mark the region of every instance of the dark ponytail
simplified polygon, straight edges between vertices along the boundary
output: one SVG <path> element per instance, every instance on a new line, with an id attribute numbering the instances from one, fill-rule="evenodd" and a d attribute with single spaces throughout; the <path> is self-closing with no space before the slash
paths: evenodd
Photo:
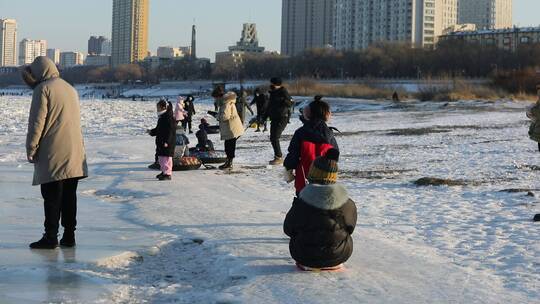
<path id="1" fill-rule="evenodd" d="M 314 121 L 319 120 L 327 121 L 326 120 L 330 113 L 330 107 L 328 103 L 322 100 L 323 96 L 319 95 L 318 95 L 314 97 L 314 101 L 309 104 L 310 114 L 309 118 Z"/>

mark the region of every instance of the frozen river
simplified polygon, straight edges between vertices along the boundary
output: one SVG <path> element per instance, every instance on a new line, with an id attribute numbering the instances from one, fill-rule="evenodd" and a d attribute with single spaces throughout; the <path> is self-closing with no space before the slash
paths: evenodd
<path id="1" fill-rule="evenodd" d="M 281 230 L 282 220 L 292 201 L 293 189 L 281 181 L 281 168 L 265 169 L 265 164 L 272 156 L 267 136 L 250 131 L 239 141 L 237 166 L 232 175 L 210 170 L 176 173 L 171 184 L 157 183 L 146 166 L 153 158 L 153 142 L 143 131 L 156 123 L 153 102 L 82 100 L 82 115 L 91 176 L 81 183 L 76 250 L 30 251 L 27 244 L 40 238 L 43 214 L 39 188 L 30 186 L 32 167 L 25 163 L 24 142 L 29 101 L 27 97 L 0 97 L 0 293 L 0 303 L 171 303 L 362 303 L 428 302 L 447 303 L 540 303 L 540 226 L 531 221 L 533 215 L 540 212 L 540 154 L 535 143 L 527 138 L 528 123 L 524 114 L 525 104 L 509 102 L 400 103 L 331 99 L 335 113 L 331 124 L 343 133 L 337 137 L 341 149 L 340 176 L 359 208 L 358 227 L 354 234 L 355 250 L 345 273 L 315 275 L 296 272 L 288 255 L 288 243 Z M 417 187 L 413 183 L 424 176 L 452 180 L 455 186 Z M 210 108 L 210 101 L 199 105 L 197 120 Z M 284 133 L 290 135 L 300 125 L 296 118 Z M 217 137 L 212 137 L 218 147 L 222 146 Z"/>

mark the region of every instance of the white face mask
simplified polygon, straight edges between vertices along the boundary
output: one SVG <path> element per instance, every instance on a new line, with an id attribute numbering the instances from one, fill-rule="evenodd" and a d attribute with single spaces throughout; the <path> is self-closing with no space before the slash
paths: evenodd
<path id="1" fill-rule="evenodd" d="M 164 111 L 157 111 L 157 117 L 159 117 L 165 113 L 166 113 L 167 110 L 162 110 Z"/>

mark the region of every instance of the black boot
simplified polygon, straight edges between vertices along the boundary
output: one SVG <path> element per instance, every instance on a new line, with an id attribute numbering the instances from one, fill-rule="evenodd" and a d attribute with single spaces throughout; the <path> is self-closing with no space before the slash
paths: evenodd
<path id="1" fill-rule="evenodd" d="M 160 181 L 168 181 L 172 180 L 172 176 L 170 175 L 163 174 L 157 179 Z"/>
<path id="2" fill-rule="evenodd" d="M 48 236 L 44 234 L 42 238 L 38 241 L 30 244 L 29 247 L 32 249 L 54 249 L 58 247 L 58 242 L 57 237 L 54 237 Z"/>
<path id="3" fill-rule="evenodd" d="M 219 165 L 219 169 L 224 170 L 232 170 L 233 166 L 233 159 L 228 158 L 224 164 L 220 166 Z"/>
<path id="4" fill-rule="evenodd" d="M 75 247 L 76 243 L 75 240 L 75 236 L 74 231 L 64 231 L 64 233 L 62 238 L 60 241 L 60 246 L 65 247 L 72 248 L 70 247 Z"/>
<path id="5" fill-rule="evenodd" d="M 148 168 L 154 170 L 159 170 L 161 168 L 159 163 L 154 163 L 150 165 L 149 164 Z"/>

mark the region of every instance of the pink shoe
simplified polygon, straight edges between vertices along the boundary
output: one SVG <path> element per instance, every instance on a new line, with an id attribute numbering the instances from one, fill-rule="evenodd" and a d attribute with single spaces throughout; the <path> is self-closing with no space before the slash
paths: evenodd
<path id="1" fill-rule="evenodd" d="M 315 268 L 302 265 L 298 263 L 296 263 L 296 265 L 300 270 L 304 271 L 319 272 L 328 271 L 332 272 L 335 271 L 339 271 L 344 270 L 344 265 L 342 264 L 336 265 L 338 266 L 319 268 Z"/>

